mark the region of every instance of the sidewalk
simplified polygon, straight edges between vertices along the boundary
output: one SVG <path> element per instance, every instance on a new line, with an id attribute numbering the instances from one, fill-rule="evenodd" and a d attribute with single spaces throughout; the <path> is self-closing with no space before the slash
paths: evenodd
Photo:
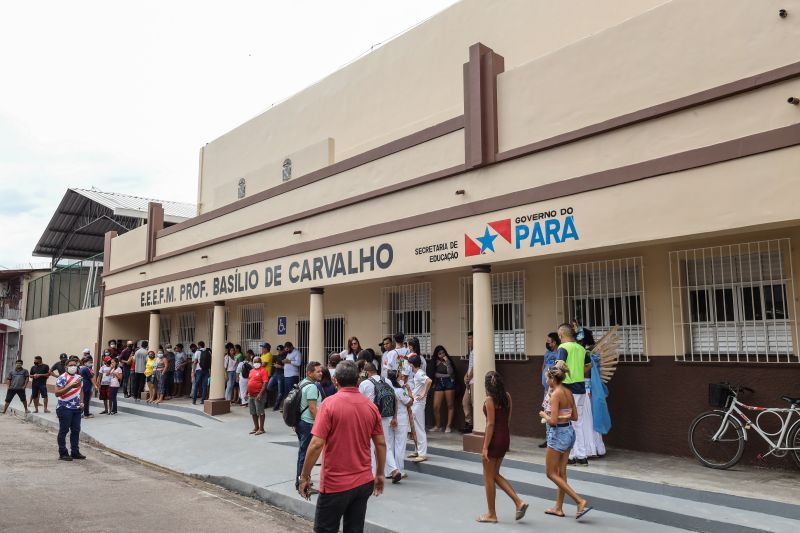
<path id="1" fill-rule="evenodd" d="M 741 467 L 726 472 L 707 469 L 689 459 L 610 450 L 606 458 L 592 462 L 588 468 L 569 468 L 572 486 L 596 507 L 580 523 L 571 518 L 575 506 L 566 504 L 567 520 L 543 515 L 542 510 L 551 506 L 556 491 L 543 472 L 543 452 L 532 439 L 512 438 L 512 447 L 502 471 L 530 506 L 527 516 L 519 522 L 513 522 L 513 507 L 503 492 L 498 492 L 499 525 L 476 524 L 474 518 L 486 509 L 479 457 L 461 452 L 460 435 L 431 434 L 429 460 L 423 464 L 405 463 L 410 477 L 398 485 L 388 484 L 382 497 L 371 499 L 367 516 L 370 531 L 418 531 L 419 520 L 409 521 L 409 513 L 424 516 L 429 531 L 530 531 L 530 527 L 557 526 L 560 530 L 625 531 L 800 531 L 800 472 Z M 103 407 L 93 400 L 95 418 L 83 421 L 82 438 L 140 461 L 215 482 L 231 490 L 259 498 L 301 516 L 313 518 L 315 497 L 308 503 L 294 492 L 294 467 L 296 460 L 296 438 L 277 413 L 269 411 L 266 434 L 258 437 L 247 435 L 252 423 L 246 408 L 233 407 L 231 414 L 212 418 L 186 400 L 174 400 L 155 407 L 129 401 L 120 402 L 119 416 L 98 415 Z M 41 414 L 28 416 L 28 421 L 50 428 L 57 426 L 56 413 Z M 14 412 L 22 414 L 16 399 Z"/>

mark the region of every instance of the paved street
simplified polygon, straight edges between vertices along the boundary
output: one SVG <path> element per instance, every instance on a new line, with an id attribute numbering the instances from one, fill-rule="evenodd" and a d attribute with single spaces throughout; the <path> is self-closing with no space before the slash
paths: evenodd
<path id="1" fill-rule="evenodd" d="M 421 464 L 405 463 L 410 477 L 399 485 L 388 485 L 383 496 L 369 500 L 367 532 L 405 531 L 420 532 L 419 522 L 409 520 L 409 510 L 425 518 L 426 531 L 492 532 L 518 532 L 552 526 L 560 532 L 663 531 L 750 532 L 760 531 L 793 532 L 800 530 L 800 473 L 793 470 L 773 470 L 743 466 L 729 471 L 715 471 L 701 467 L 689 459 L 613 450 L 601 461 L 593 461 L 589 468 L 569 468 L 570 484 L 596 508 L 580 522 L 571 518 L 575 509 L 569 502 L 564 508 L 570 518 L 560 519 L 542 514 L 555 496 L 554 485 L 544 476 L 542 451 L 532 439 L 512 438 L 512 450 L 503 465 L 503 472 L 531 507 L 526 518 L 515 523 L 512 504 L 502 493 L 498 493 L 499 525 L 476 524 L 474 520 L 485 508 L 479 457 L 461 452 L 458 436 L 439 434 L 431 436 L 428 461 Z M 264 528 L 286 517 L 234 494 L 252 495 L 285 511 L 308 518 L 313 517 L 315 498 L 308 502 L 297 497 L 293 484 L 297 439 L 276 413 L 269 411 L 266 434 L 258 437 L 247 435 L 252 423 L 245 409 L 234 407 L 232 413 L 213 418 L 185 401 L 174 401 L 155 407 L 123 401 L 116 417 L 100 415 L 83 423 L 83 436 L 126 455 L 221 486 L 233 492 L 216 492 L 205 485 L 199 490 L 194 483 L 145 469 L 154 480 L 168 480 L 173 486 L 138 485 L 141 476 L 123 477 L 118 468 L 110 479 L 121 479 L 119 492 L 131 490 L 146 494 L 169 494 L 171 514 L 166 515 L 178 529 L 192 523 L 193 531 L 213 531 L 209 524 L 190 514 L 184 523 L 174 510 L 183 503 L 216 501 L 209 492 L 265 513 Z M 93 450 L 88 465 L 58 464 L 52 434 L 44 437 L 47 447 L 36 455 L 56 473 L 75 466 L 102 478 L 102 468 L 91 468 L 101 454 L 113 465 L 129 463 Z M 2 434 L 35 431 L 31 426 L 6 416 L 0 429 Z M 25 495 L 35 491 L 31 478 L 16 471 L 13 478 Z M 31 423 L 53 427 L 56 422 L 54 414 L 30 415 Z M 240 520 L 261 520 L 262 514 L 246 519 L 247 513 L 230 510 L 237 506 L 223 502 L 221 507 Z M 79 487 L 93 487 L 95 477 L 80 480 Z M 14 464 L 18 457 L 5 457 L 5 465 Z M 174 498 L 172 486 L 184 489 Z M 86 508 L 101 509 L 96 501 Z M 3 450 L 12 447 L 2 441 Z"/>
<path id="2" fill-rule="evenodd" d="M 88 460 L 68 463 L 56 460 L 55 434 L 10 415 L 0 416 L 0 525 L 3 533 L 52 531 L 81 532 L 122 530 L 149 530 L 175 532 L 194 531 L 229 531 L 308 532 L 312 526 L 306 521 L 258 501 L 230 492 L 208 483 L 154 469 L 83 444 L 82 449 Z"/>

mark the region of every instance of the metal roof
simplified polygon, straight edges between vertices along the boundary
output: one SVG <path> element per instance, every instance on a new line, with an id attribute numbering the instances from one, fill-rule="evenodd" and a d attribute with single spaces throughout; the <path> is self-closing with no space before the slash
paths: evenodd
<path id="1" fill-rule="evenodd" d="M 69 188 L 65 194 L 33 251 L 33 256 L 42 256 L 56 258 L 84 259 L 103 252 L 104 236 L 107 231 L 113 230 L 121 234 L 140 226 L 146 222 L 149 202 L 160 202 L 164 209 L 165 225 L 171 225 L 188 219 L 196 215 L 196 205 L 187 203 L 157 200 L 122 194 L 75 188 Z"/>

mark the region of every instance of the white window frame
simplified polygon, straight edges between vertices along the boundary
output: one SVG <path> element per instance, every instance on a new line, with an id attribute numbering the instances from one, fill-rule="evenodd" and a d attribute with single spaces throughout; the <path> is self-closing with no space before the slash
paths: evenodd
<path id="1" fill-rule="evenodd" d="M 556 310 L 556 324 L 576 320 L 583 326 L 591 330 L 596 342 L 615 325 L 619 326 L 619 362 L 648 362 L 645 312 L 644 267 L 642 257 L 622 258 L 555 266 Z"/>
<path id="2" fill-rule="evenodd" d="M 206 318 L 208 333 L 207 340 L 205 340 L 207 349 L 213 347 L 213 319 L 214 307 L 207 309 Z M 226 306 L 224 316 L 224 340 L 223 344 L 228 341 L 230 308 Z"/>
<path id="3" fill-rule="evenodd" d="M 179 343 L 184 345 L 184 350 L 188 350 L 191 343 L 195 342 L 196 328 L 196 312 L 185 312 L 177 315 L 179 328 L 178 331 L 177 344 Z"/>
<path id="4" fill-rule="evenodd" d="M 525 271 L 520 271 L 491 273 L 492 310 L 494 335 L 495 359 L 512 361 L 527 360 L 526 347 L 525 312 Z M 466 341 L 467 333 L 473 329 L 473 302 L 472 277 L 461 277 L 459 295 L 461 315 L 461 357 L 468 357 L 468 352 Z M 498 326 L 498 321 L 512 326 L 503 328 Z"/>
<path id="5" fill-rule="evenodd" d="M 264 319 L 265 307 L 263 303 L 255 303 L 251 304 L 240 305 L 238 309 L 239 313 L 239 342 L 244 352 L 249 349 L 253 350 L 256 354 L 260 353 L 258 345 L 263 342 L 264 334 Z"/>
<path id="6" fill-rule="evenodd" d="M 161 313 L 159 317 L 159 344 L 165 347 L 169 344 L 171 344 L 171 315 Z"/>
<path id="7" fill-rule="evenodd" d="M 675 251 L 670 252 L 670 272 L 672 299 L 675 361 L 697 363 L 799 363 L 795 344 L 797 337 L 795 291 L 790 238 L 769 240 Z"/>
<path id="8" fill-rule="evenodd" d="M 399 332 L 405 333 L 406 338 L 417 337 L 420 343 L 421 356 L 430 356 L 432 349 L 431 325 L 432 321 L 432 284 L 428 282 L 417 283 L 383 287 L 381 291 L 382 299 L 382 329 L 385 335 L 393 335 Z"/>

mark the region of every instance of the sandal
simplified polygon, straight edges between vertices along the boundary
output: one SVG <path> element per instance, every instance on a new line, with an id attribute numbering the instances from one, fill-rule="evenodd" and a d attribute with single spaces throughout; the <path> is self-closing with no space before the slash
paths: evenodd
<path id="1" fill-rule="evenodd" d="M 496 518 L 493 519 L 488 517 L 488 515 L 480 515 L 476 520 L 477 522 L 484 523 L 496 523 L 498 522 Z"/>
<path id="2" fill-rule="evenodd" d="M 265 431 L 261 430 L 259 430 L 255 432 L 254 435 L 260 435 L 265 433 Z"/>
<path id="3" fill-rule="evenodd" d="M 565 514 L 561 511 L 557 511 L 553 509 L 545 509 L 544 514 L 550 515 L 558 517 L 565 517 Z"/>
<path id="4" fill-rule="evenodd" d="M 576 516 L 576 520 L 579 519 L 593 509 L 593 506 L 592 506 L 587 503 L 586 502 L 582 510 L 579 507 L 579 510 Z"/>
<path id="5" fill-rule="evenodd" d="M 249 432 L 250 435 L 257 434 L 255 433 L 259 430 L 253 430 Z"/>
<path id="6" fill-rule="evenodd" d="M 523 504 L 520 508 L 516 510 L 515 520 L 519 520 L 523 518 L 524 517 L 529 506 L 528 502 Z"/>

